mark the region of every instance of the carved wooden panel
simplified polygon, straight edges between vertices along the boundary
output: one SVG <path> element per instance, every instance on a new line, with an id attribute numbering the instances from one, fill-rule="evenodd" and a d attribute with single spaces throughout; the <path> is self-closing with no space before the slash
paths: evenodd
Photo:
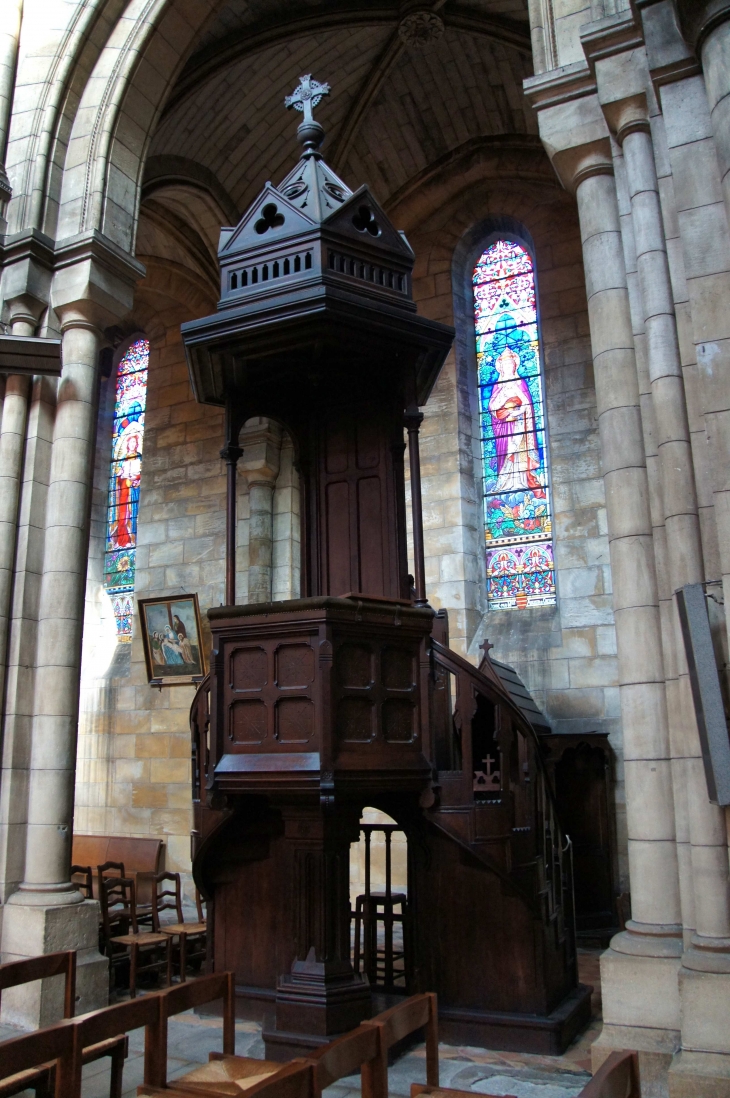
<path id="1" fill-rule="evenodd" d="M 276 681 L 279 688 L 307 688 L 314 680 L 314 653 L 311 647 L 305 644 L 287 644 L 278 648 L 276 654 Z"/>
<path id="2" fill-rule="evenodd" d="M 257 698 L 247 700 L 237 700 L 232 703 L 229 710 L 230 728 L 230 737 L 235 744 L 262 744 L 267 737 L 267 712 L 265 703 Z"/>
<path id="3" fill-rule="evenodd" d="M 403 535 L 405 514 L 399 490 L 400 478 L 396 468 L 403 456 L 391 442 L 401 428 L 395 407 L 362 405 L 356 412 L 346 409 L 332 409 L 323 439 L 314 494 L 318 501 L 313 513 L 314 524 L 308 532 L 308 550 L 316 560 L 312 575 L 319 575 L 320 593 L 340 595 L 353 591 L 376 596 L 402 597 L 407 567 Z"/>
<path id="4" fill-rule="evenodd" d="M 276 738 L 280 743 L 293 744 L 300 744 L 309 743 L 314 734 L 314 704 L 307 698 L 295 697 L 280 699 L 276 705 Z"/>

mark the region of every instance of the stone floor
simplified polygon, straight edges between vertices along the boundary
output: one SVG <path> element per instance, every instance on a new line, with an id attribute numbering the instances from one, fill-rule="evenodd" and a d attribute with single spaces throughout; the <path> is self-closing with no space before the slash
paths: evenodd
<path id="1" fill-rule="evenodd" d="M 582 951 L 579 963 L 581 982 L 594 985 L 592 1024 L 562 1056 L 555 1057 L 521 1053 L 495 1052 L 483 1049 L 442 1044 L 440 1048 L 440 1071 L 442 1084 L 484 1095 L 524 1098 L 575 1098 L 590 1077 L 590 1046 L 601 1030 L 598 967 L 599 951 Z M 168 1082 L 207 1061 L 209 1051 L 221 1049 L 222 1029 L 220 1019 L 187 1013 L 170 1021 L 168 1049 Z M 411 1082 L 425 1081 L 425 1049 L 419 1045 L 395 1063 L 389 1073 L 389 1093 L 408 1098 Z M 137 1086 L 143 1081 L 143 1030 L 130 1033 L 130 1051 L 124 1074 L 124 1098 L 134 1098 Z M 84 1069 L 83 1098 L 107 1098 L 109 1091 L 109 1061 L 100 1061 Z M 236 1024 L 236 1051 L 240 1055 L 264 1058 L 264 1049 L 259 1025 L 240 1021 Z M 329 1098 L 357 1098 L 360 1094 L 359 1078 L 352 1076 L 325 1091 Z M 11 1037 L 18 1031 L 2 1025 L 0 1039 Z"/>

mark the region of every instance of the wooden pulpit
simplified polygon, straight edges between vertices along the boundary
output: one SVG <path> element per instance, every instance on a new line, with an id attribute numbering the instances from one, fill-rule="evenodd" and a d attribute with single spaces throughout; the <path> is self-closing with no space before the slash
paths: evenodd
<path id="1" fill-rule="evenodd" d="M 372 992 L 365 976 L 353 970 L 350 939 L 349 852 L 365 805 L 380 806 L 404 826 L 412 852 L 409 888 L 415 985 L 439 992 L 443 1023 L 455 1033 L 499 1034 L 498 1047 L 558 1048 L 587 1018 L 587 993 L 577 990 L 568 867 L 533 731 L 496 673 L 481 673 L 439 643 L 425 592 L 418 447 L 420 415 L 453 340 L 453 329 L 418 316 L 411 292 L 412 251 L 365 186 L 353 192 L 326 165 L 319 150 L 324 135 L 311 110 L 328 88 L 306 76 L 288 103 L 305 115 L 298 131 L 302 158 L 280 186 L 267 185 L 237 226 L 220 233 L 221 300 L 216 314 L 182 325 L 195 398 L 227 410 L 223 455 L 228 467 L 226 606 L 208 610 L 213 640 L 211 671 L 192 707 L 196 882 L 212 903 L 214 966 L 236 970 L 240 1011 L 264 1019 L 267 1056 L 281 1059 L 318 1046 L 370 1016 Z M 292 435 L 301 493 L 301 598 L 239 607 L 235 595 L 235 485 L 241 427 L 251 416 L 270 416 Z M 409 445 L 415 580 L 408 575 L 404 458 L 406 431 Z M 503 972 L 510 953 L 516 969 L 509 987 L 496 988 L 488 970 Z"/>

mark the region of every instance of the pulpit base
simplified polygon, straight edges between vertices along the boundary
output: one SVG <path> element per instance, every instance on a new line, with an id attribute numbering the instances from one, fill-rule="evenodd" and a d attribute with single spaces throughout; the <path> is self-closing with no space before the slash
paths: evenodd
<path id="1" fill-rule="evenodd" d="M 549 1015 L 540 1015 L 515 1012 L 459 1009 L 439 1005 L 439 1036 L 444 1042 L 486 1048 L 493 1050 L 525 1052 L 547 1055 L 561 1055 L 576 1037 L 590 1023 L 592 986 L 578 985 Z"/>

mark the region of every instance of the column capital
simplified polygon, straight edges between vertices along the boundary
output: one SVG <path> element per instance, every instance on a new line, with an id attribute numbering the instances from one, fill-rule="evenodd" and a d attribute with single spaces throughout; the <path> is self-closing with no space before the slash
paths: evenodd
<path id="1" fill-rule="evenodd" d="M 0 252 L 0 260 L 2 264 L 2 296 L 7 307 L 11 325 L 17 320 L 26 321 L 35 328 L 49 303 L 54 257 L 53 240 L 35 228 L 6 238 Z"/>
<path id="2" fill-rule="evenodd" d="M 537 112 L 540 136 L 562 185 L 573 194 L 584 178 L 598 174 L 613 174 L 613 162 L 610 134 L 598 97 L 595 78 L 587 63 L 583 61 L 524 81 L 523 85 L 526 95 Z"/>
<path id="3" fill-rule="evenodd" d="M 54 254 L 54 272 L 50 298 L 52 307 L 58 315 L 64 328 L 90 325 L 100 330 L 114 324 L 132 308 L 135 283 L 146 274 L 144 266 L 96 229 L 58 242 Z"/>
<path id="4" fill-rule="evenodd" d="M 239 442 L 243 450 L 243 459 L 239 466 L 239 470 L 247 479 L 250 488 L 255 485 L 274 487 L 279 472 L 282 437 L 282 429 L 277 423 L 261 418 L 258 422 L 246 424 L 239 433 Z"/>
<path id="5" fill-rule="evenodd" d="M 687 41 L 699 57 L 706 38 L 721 24 L 730 20 L 730 0 L 676 0 L 681 29 Z"/>
<path id="6" fill-rule="evenodd" d="M 647 60 L 652 82 L 658 98 L 660 86 L 682 80 L 698 74 L 701 70 L 698 59 L 688 38 L 684 36 L 678 25 L 674 0 L 633 0 L 641 17 Z M 687 7 L 697 7 L 696 0 L 687 0 Z"/>

